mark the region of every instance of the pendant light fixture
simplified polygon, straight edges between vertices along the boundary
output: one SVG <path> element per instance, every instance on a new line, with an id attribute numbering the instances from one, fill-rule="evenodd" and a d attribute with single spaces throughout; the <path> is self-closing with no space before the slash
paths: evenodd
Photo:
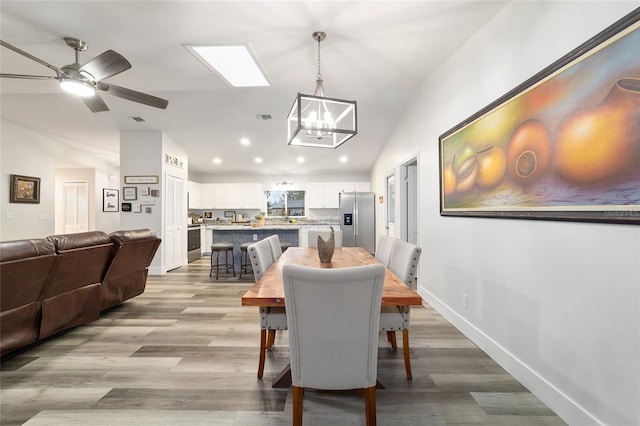
<path id="1" fill-rule="evenodd" d="M 287 118 L 288 128 L 288 145 L 329 148 L 336 148 L 357 134 L 357 108 L 356 101 L 343 100 L 334 98 L 330 98 L 325 95 L 321 70 L 320 42 L 326 38 L 326 33 L 318 31 L 312 34 L 313 39 L 317 41 L 318 47 L 318 70 L 314 95 L 309 95 L 298 93 Z"/>

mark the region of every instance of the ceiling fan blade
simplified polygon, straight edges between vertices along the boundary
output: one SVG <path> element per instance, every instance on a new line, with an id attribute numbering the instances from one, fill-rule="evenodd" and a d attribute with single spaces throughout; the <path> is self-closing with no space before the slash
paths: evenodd
<path id="1" fill-rule="evenodd" d="M 88 97 L 83 97 L 82 99 L 92 112 L 96 113 L 99 112 L 109 111 L 109 109 L 105 102 L 96 94 L 92 95 L 94 96 Z"/>
<path id="2" fill-rule="evenodd" d="M 108 50 L 84 64 L 78 71 L 90 73 L 92 75 L 95 81 L 99 81 L 105 78 L 107 78 L 120 73 L 132 67 L 128 60 L 118 53 L 112 50 Z"/>
<path id="3" fill-rule="evenodd" d="M 34 56 L 0 39 L 0 45 L 5 47 L 19 54 L 40 64 L 45 66 L 50 69 L 56 72 L 57 75 L 65 75 L 67 74 L 60 69 Z"/>
<path id="4" fill-rule="evenodd" d="M 98 90 L 105 91 L 115 96 L 131 101 L 162 109 L 165 109 L 168 105 L 168 101 L 164 99 L 129 89 L 110 84 L 99 82 L 96 86 Z"/>
<path id="5" fill-rule="evenodd" d="M 38 76 L 30 75 L 14 74 L 10 74 L 0 73 L 0 78 L 7 78 L 28 79 L 44 80 L 53 79 L 57 79 L 57 77 L 55 76 Z"/>

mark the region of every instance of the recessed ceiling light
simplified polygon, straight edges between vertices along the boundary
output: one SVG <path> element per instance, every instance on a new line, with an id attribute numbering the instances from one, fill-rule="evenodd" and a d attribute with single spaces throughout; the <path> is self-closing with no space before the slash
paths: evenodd
<path id="1" fill-rule="evenodd" d="M 298 157 L 297 158 L 297 162 L 300 163 L 304 163 L 305 159 L 304 157 L 300 156 Z"/>
<path id="2" fill-rule="evenodd" d="M 240 142 L 243 146 L 247 146 L 250 145 L 250 140 L 247 138 L 241 138 Z"/>
<path id="3" fill-rule="evenodd" d="M 341 156 L 339 159 L 340 162 L 344 163 L 348 161 L 348 158 L 345 156 Z"/>
<path id="4" fill-rule="evenodd" d="M 214 164 L 221 164 L 221 159 L 219 158 L 214 158 L 213 161 Z"/>
<path id="5" fill-rule="evenodd" d="M 206 66 L 218 75 L 230 85 L 234 87 L 255 87 L 270 86 L 266 78 L 253 53 L 249 44 L 239 44 L 237 45 L 183 45 L 193 54 Z"/>
<path id="6" fill-rule="evenodd" d="M 258 163 L 262 163 L 263 160 L 261 159 L 263 158 L 257 157 L 254 160 L 254 162 L 260 164 Z"/>

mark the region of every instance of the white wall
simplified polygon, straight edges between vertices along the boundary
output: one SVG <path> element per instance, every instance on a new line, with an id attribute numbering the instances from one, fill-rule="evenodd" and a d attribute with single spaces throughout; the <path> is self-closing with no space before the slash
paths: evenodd
<path id="1" fill-rule="evenodd" d="M 119 211 L 122 229 L 138 229 L 147 228 L 153 230 L 163 241 L 156 254 L 149 269 L 150 274 L 156 275 L 166 273 L 166 266 L 165 249 L 166 243 L 164 221 L 164 206 L 166 190 L 164 185 L 167 172 L 184 180 L 184 210 L 182 215 L 186 226 L 187 210 L 187 182 L 188 168 L 187 153 L 183 148 L 161 132 L 157 131 L 122 131 L 120 141 L 121 146 L 120 157 L 120 165 L 121 175 L 120 186 L 122 203 L 122 186 L 136 186 L 139 193 L 141 185 L 130 185 L 124 183 L 124 177 L 129 176 L 158 176 L 160 183 L 145 185 L 153 189 L 159 189 L 159 197 L 153 197 L 155 204 L 149 206 L 152 213 L 147 213 L 144 205 L 141 213 Z M 184 160 L 183 168 L 179 168 L 165 164 L 165 154 Z M 184 264 L 186 264 L 187 231 L 185 227 L 182 234 L 184 257 Z M 138 192 L 138 202 L 141 196 Z"/>
<path id="2" fill-rule="evenodd" d="M 110 156 L 103 152 L 103 158 L 81 149 L 82 145 L 75 141 L 62 141 L 20 126 L 2 119 L 0 123 L 0 210 L 0 240 L 4 241 L 27 238 L 42 238 L 56 233 L 56 212 L 55 203 L 60 199 L 55 195 L 59 192 L 56 187 L 56 170 L 63 168 L 67 170 L 78 167 L 90 168 L 93 179 L 93 186 L 89 189 L 96 198 L 91 220 L 92 230 L 99 230 L 109 233 L 119 228 L 119 216 L 102 212 L 102 189 L 118 182 L 109 183 L 108 176 L 118 176 L 117 154 Z M 10 174 L 33 176 L 41 178 L 41 199 L 39 204 L 21 204 L 9 203 Z"/>
<path id="3" fill-rule="evenodd" d="M 372 185 L 376 193 L 384 194 L 384 178 L 409 156 L 419 153 L 419 243 L 424 249 L 419 270 L 419 290 L 424 298 L 570 424 L 640 425 L 640 228 L 636 226 L 588 223 L 443 217 L 439 215 L 438 139 L 440 135 L 590 38 L 638 6 L 639 2 L 512 2 L 434 73 L 426 78 L 414 104 L 407 109 L 404 120 L 389 140 L 372 171 Z M 468 310 L 461 307 L 462 293 L 468 294 Z M 384 220 L 377 220 L 378 234 L 383 233 Z"/>

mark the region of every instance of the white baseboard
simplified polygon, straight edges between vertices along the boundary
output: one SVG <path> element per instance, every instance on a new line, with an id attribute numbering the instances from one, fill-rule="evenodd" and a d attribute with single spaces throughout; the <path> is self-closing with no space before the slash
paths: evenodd
<path id="1" fill-rule="evenodd" d="M 603 424 L 586 410 L 527 365 L 474 325 L 460 315 L 428 291 L 422 287 L 418 287 L 418 292 L 424 300 L 488 355 L 522 384 L 533 394 L 550 408 L 569 425 L 599 425 Z"/>

